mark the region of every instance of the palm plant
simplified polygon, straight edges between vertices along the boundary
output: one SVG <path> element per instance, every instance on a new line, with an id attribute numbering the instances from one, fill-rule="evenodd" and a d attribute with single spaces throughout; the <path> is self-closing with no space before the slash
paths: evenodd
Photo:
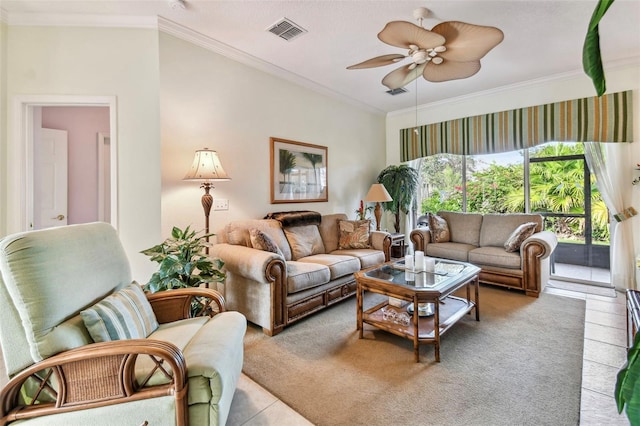
<path id="1" fill-rule="evenodd" d="M 415 194 L 419 184 L 419 176 L 417 170 L 407 165 L 401 165 L 397 166 L 391 165 L 380 172 L 377 179 L 378 183 L 383 184 L 392 198 L 392 201 L 388 202 L 382 204 L 384 210 L 392 212 L 395 216 L 395 220 L 394 224 L 395 232 L 400 232 L 400 212 L 408 214 Z"/>
<path id="2" fill-rule="evenodd" d="M 309 161 L 312 165 L 314 173 L 314 178 L 316 186 L 317 185 L 319 180 L 318 177 L 316 167 L 317 164 L 322 162 L 322 155 L 318 154 L 308 153 L 304 152 L 306 153 L 302 153 L 302 156 Z"/>
<path id="3" fill-rule="evenodd" d="M 281 193 L 283 188 L 287 184 L 287 179 L 290 175 L 291 171 L 295 168 L 296 164 L 296 159 L 295 154 L 287 150 L 281 149 L 279 152 L 279 170 L 283 177 L 283 181 L 281 181 Z"/>

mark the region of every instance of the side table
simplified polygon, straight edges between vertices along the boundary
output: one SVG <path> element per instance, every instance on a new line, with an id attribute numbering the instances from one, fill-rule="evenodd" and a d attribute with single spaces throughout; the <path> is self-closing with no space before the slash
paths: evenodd
<path id="1" fill-rule="evenodd" d="M 392 243 L 391 248 L 391 258 L 404 258 L 405 254 L 405 235 L 401 233 L 390 233 Z"/>

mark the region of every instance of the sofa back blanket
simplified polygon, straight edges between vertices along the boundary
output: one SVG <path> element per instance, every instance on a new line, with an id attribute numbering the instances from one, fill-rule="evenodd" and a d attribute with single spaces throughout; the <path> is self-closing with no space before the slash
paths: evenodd
<path id="1" fill-rule="evenodd" d="M 275 212 L 267 214 L 264 219 L 273 219 L 279 221 L 283 227 L 291 227 L 309 225 L 320 225 L 321 221 L 321 214 L 314 211 L 287 211 L 285 212 Z"/>

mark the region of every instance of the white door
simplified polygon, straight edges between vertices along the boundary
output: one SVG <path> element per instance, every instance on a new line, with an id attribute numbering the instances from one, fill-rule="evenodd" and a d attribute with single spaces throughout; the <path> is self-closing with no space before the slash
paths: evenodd
<path id="1" fill-rule="evenodd" d="M 34 210 L 34 218 L 33 229 L 39 229 L 67 225 L 67 131 L 41 128 L 34 139 L 34 198 L 33 202 Z"/>

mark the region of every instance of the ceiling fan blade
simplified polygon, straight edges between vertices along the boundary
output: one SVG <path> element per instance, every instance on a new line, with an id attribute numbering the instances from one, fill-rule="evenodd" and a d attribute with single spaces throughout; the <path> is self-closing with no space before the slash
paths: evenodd
<path id="1" fill-rule="evenodd" d="M 471 77 L 479 71 L 481 67 L 480 61 L 470 61 L 466 62 L 446 61 L 440 64 L 428 63 L 423 72 L 423 77 L 427 80 L 433 82 L 440 82 Z"/>
<path id="2" fill-rule="evenodd" d="M 422 48 L 431 48 L 445 44 L 445 38 L 440 35 L 409 22 L 403 21 L 393 21 L 386 24 L 382 31 L 378 34 L 378 38 L 385 43 L 394 46 L 408 49 L 411 44 L 417 45 Z"/>
<path id="3" fill-rule="evenodd" d="M 479 60 L 487 53 L 504 39 L 504 33 L 499 29 L 494 27 L 475 25 L 457 21 L 448 21 L 436 25 L 431 31 L 442 35 L 446 40 L 446 51 L 439 54 L 446 60 L 464 62 Z"/>
<path id="4" fill-rule="evenodd" d="M 414 64 L 410 64 L 396 69 L 385 76 L 382 81 L 382 84 L 392 90 L 400 88 L 405 86 L 417 78 L 422 74 L 426 64 L 419 65 L 412 69 L 410 67 Z"/>
<path id="5" fill-rule="evenodd" d="M 398 62 L 407 56 L 400 54 L 388 54 L 386 55 L 378 56 L 354 65 L 347 67 L 347 69 L 359 69 L 376 67 L 383 66 Z"/>

